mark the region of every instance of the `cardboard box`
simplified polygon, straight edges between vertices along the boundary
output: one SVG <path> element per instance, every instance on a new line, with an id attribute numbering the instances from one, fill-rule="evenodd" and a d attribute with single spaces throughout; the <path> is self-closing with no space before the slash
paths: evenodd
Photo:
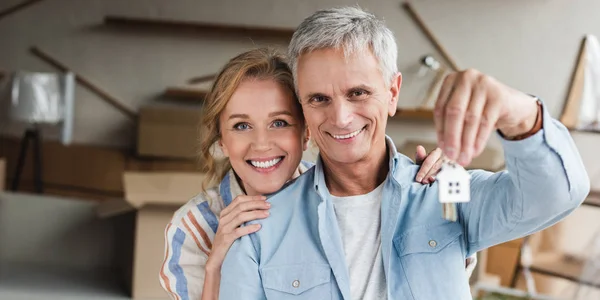
<path id="1" fill-rule="evenodd" d="M 119 236 L 119 240 L 115 243 L 119 248 L 114 251 L 117 255 L 116 260 L 119 264 L 120 277 L 133 299 L 168 299 L 158 280 L 161 266 L 164 259 L 164 231 L 174 212 L 194 196 L 201 192 L 201 183 L 204 177 L 202 173 L 158 172 L 126 172 L 123 176 L 125 195 L 125 199 L 105 202 L 98 207 L 98 215 L 102 218 L 113 218 L 117 221 L 116 232 Z"/>
<path id="2" fill-rule="evenodd" d="M 4 158 L 0 158 L 0 191 L 1 191 L 5 190 L 6 176 L 6 161 Z"/>
<path id="3" fill-rule="evenodd" d="M 119 148 L 74 144 L 66 146 L 54 141 L 44 141 L 41 146 L 42 158 L 42 176 L 45 192 L 56 191 L 65 191 L 59 195 L 72 196 L 95 195 L 99 197 L 108 198 L 122 197 L 123 188 L 121 178 L 127 158 L 127 151 Z M 19 155 L 20 138 L 0 137 L 0 155 L 6 159 L 7 164 L 6 168 L 8 183 L 12 182 Z M 33 185 L 33 149 L 30 144 L 24 163 L 19 186 L 19 191 L 28 191 Z"/>
<path id="4" fill-rule="evenodd" d="M 189 159 L 197 156 L 199 133 L 198 127 L 201 114 L 201 108 L 197 105 L 154 104 L 145 106 L 140 109 L 138 128 L 137 151 L 139 155 L 144 156 L 178 158 Z"/>

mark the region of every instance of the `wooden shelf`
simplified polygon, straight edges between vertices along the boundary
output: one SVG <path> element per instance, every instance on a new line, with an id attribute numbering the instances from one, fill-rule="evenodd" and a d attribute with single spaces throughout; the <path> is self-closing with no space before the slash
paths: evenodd
<path id="1" fill-rule="evenodd" d="M 200 100 L 201 102 L 205 98 L 209 91 L 207 89 L 203 89 L 191 86 L 192 87 L 184 86 L 175 86 L 171 87 L 168 87 L 165 91 L 164 95 L 170 97 L 181 99 L 196 100 Z"/>
<path id="2" fill-rule="evenodd" d="M 202 31 L 221 34 L 231 34 L 258 37 L 275 37 L 290 40 L 294 32 L 294 28 L 281 28 L 261 26 L 239 25 L 211 23 L 206 22 L 184 21 L 136 17 L 131 17 L 110 15 L 105 17 L 104 23 L 108 25 L 135 27 L 139 27 L 163 30 L 192 31 Z"/>
<path id="3" fill-rule="evenodd" d="M 599 207 L 600 209 L 600 191 L 591 191 L 586 199 L 583 203 L 584 205 L 588 205 L 590 206 Z"/>
<path id="4" fill-rule="evenodd" d="M 534 256 L 534 260 L 532 265 L 530 268 L 531 272 L 552 276 L 587 285 L 596 287 L 600 287 L 600 277 L 593 278 L 581 278 L 585 264 L 584 260 L 558 253 L 539 253 Z"/>
<path id="5" fill-rule="evenodd" d="M 399 108 L 396 113 L 396 114 L 393 118 L 393 119 L 398 120 L 422 120 L 433 121 L 433 110 L 429 109 L 419 108 L 410 108 L 404 109 Z"/>

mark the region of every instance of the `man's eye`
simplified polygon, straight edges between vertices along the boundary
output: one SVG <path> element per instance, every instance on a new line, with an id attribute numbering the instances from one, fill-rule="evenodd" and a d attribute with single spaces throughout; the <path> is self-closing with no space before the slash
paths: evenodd
<path id="1" fill-rule="evenodd" d="M 277 128 L 282 127 L 286 127 L 290 124 L 289 123 L 283 120 L 277 120 L 273 122 L 273 126 Z"/>
<path id="2" fill-rule="evenodd" d="M 367 95 L 367 92 L 363 90 L 354 90 L 356 91 L 352 91 L 350 95 L 352 97 L 359 97 Z"/>
<path id="3" fill-rule="evenodd" d="M 250 127 L 248 123 L 237 123 L 232 127 L 236 130 L 248 130 Z"/>
<path id="4" fill-rule="evenodd" d="M 326 101 L 327 100 L 326 97 L 322 96 L 315 96 L 310 99 L 310 102 L 315 103 L 321 103 Z"/>

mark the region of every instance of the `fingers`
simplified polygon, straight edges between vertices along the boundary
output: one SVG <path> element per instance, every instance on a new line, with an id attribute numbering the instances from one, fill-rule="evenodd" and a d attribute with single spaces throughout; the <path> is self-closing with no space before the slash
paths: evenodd
<path id="1" fill-rule="evenodd" d="M 418 145 L 416 149 L 415 156 L 415 163 L 419 165 L 423 163 L 427 156 L 426 150 L 422 145 Z"/>
<path id="2" fill-rule="evenodd" d="M 444 161 L 443 157 L 440 157 L 430 169 L 426 175 L 424 177 L 424 182 L 422 183 L 429 184 L 435 181 L 435 177 L 440 170 Z M 440 148 L 440 152 L 441 154 L 441 150 Z"/>
<path id="3" fill-rule="evenodd" d="M 266 201 L 266 197 L 262 196 L 252 196 L 240 195 L 235 198 L 232 203 L 223 209 L 220 214 L 220 219 L 226 219 L 228 215 L 230 215 L 233 211 L 238 213 L 242 211 L 248 210 L 250 208 L 254 209 L 258 209 L 257 206 L 260 206 L 261 202 L 265 206 L 261 209 L 267 209 L 268 205 Z"/>
<path id="4" fill-rule="evenodd" d="M 443 121 L 443 137 L 444 153 L 450 160 L 456 160 L 461 147 L 461 139 L 465 115 L 471 96 L 471 84 L 469 76 L 462 73 L 455 83 L 455 89 L 446 103 L 444 110 Z"/>
<path id="5" fill-rule="evenodd" d="M 444 111 L 446 103 L 453 92 L 454 86 L 454 82 L 456 79 L 456 73 L 453 73 L 446 76 L 442 85 L 435 104 L 434 111 L 434 121 L 435 125 L 438 144 L 444 150 L 443 140 L 444 130 Z"/>
<path id="6" fill-rule="evenodd" d="M 246 211 L 238 213 L 227 221 L 221 221 L 219 226 L 222 227 L 224 232 L 226 233 L 234 231 L 243 224 L 250 221 L 260 219 L 266 219 L 269 215 L 269 210 L 252 210 L 250 211 Z"/>
<path id="7" fill-rule="evenodd" d="M 482 114 L 478 131 L 477 136 L 475 140 L 474 147 L 474 156 L 478 156 L 483 151 L 488 140 L 492 132 L 495 130 L 496 124 L 500 116 L 501 109 L 502 103 L 495 99 L 491 99 L 487 102 Z"/>
<path id="8" fill-rule="evenodd" d="M 468 105 L 467 111 L 465 113 L 462 134 L 462 139 L 460 149 L 460 154 L 457 161 L 461 166 L 467 166 L 471 161 L 474 156 L 474 145 L 479 129 L 483 111 L 486 104 L 485 91 L 485 86 L 482 84 L 475 84 L 472 89 L 471 99 Z"/>
<path id="9" fill-rule="evenodd" d="M 416 181 L 419 182 L 424 183 L 422 179 L 428 179 L 427 174 L 431 172 L 433 168 L 435 168 L 436 163 L 442 156 L 442 152 L 440 148 L 436 148 L 426 157 L 421 166 L 416 176 Z"/>
<path id="10" fill-rule="evenodd" d="M 253 233 L 257 231 L 261 228 L 261 225 L 259 224 L 251 224 L 251 225 L 240 227 L 235 230 L 233 234 L 233 240 L 234 240 L 243 236 L 246 235 Z"/>

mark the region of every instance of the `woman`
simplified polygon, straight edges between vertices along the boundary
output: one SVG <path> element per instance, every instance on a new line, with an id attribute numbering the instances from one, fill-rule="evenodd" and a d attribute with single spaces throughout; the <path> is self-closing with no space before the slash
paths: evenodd
<path id="1" fill-rule="evenodd" d="M 244 222 L 269 217 L 269 206 L 264 196 L 275 192 L 308 169 L 311 165 L 301 161 L 303 151 L 307 149 L 309 133 L 305 125 L 300 104 L 295 95 L 292 74 L 283 57 L 272 50 L 266 49 L 256 49 L 241 54 L 229 61 L 221 71 L 205 101 L 201 125 L 201 167 L 206 176 L 203 185 L 203 193 L 192 199 L 175 213 L 165 232 L 166 245 L 165 260 L 160 271 L 160 283 L 173 299 L 218 299 L 221 265 L 230 246 L 239 237 L 255 232 L 260 229 L 257 225 L 240 227 Z M 432 176 L 440 169 L 436 162 L 441 159 L 441 151 L 436 149 L 426 160 L 418 177 L 423 184 L 433 182 Z M 417 151 L 417 161 L 425 159 L 425 151 L 421 146 Z M 222 152 L 223 159 L 215 159 L 215 143 Z M 218 187 L 207 189 L 210 184 L 220 182 Z"/>

